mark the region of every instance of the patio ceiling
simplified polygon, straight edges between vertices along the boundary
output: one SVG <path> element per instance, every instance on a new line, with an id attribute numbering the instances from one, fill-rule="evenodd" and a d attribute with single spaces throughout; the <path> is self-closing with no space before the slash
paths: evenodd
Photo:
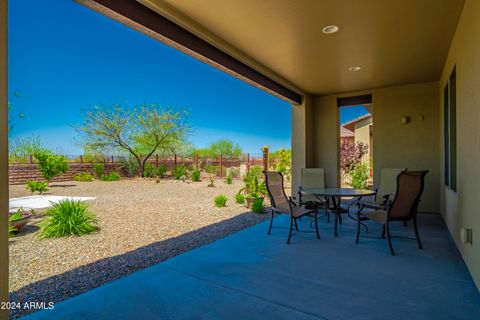
<path id="1" fill-rule="evenodd" d="M 367 0 L 363 1 L 351 0 L 320 1 L 312 0 L 228 0 L 204 0 L 200 1 L 182 0 L 137 0 L 208 41 L 212 40 L 235 55 L 242 56 L 244 61 L 254 61 L 295 87 L 305 92 L 316 94 L 326 94 L 438 80 L 463 6 L 464 0 Z M 322 34 L 322 27 L 333 24 L 341 28 L 338 33 L 328 35 Z M 347 71 L 350 66 L 361 66 L 361 70 L 357 72 Z"/>

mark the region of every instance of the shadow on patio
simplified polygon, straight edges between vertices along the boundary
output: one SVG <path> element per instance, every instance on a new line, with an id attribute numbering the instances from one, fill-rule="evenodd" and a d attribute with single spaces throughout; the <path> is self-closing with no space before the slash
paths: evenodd
<path id="1" fill-rule="evenodd" d="M 274 229 L 271 236 L 266 235 L 267 223 L 262 223 L 210 244 L 186 253 L 61 303 L 53 309 L 32 314 L 28 319 L 173 319 L 201 318 L 214 319 L 451 319 L 478 319 L 480 315 L 480 296 L 439 215 L 419 214 L 420 229 L 425 249 L 417 249 L 415 241 L 395 239 L 398 256 L 390 256 L 384 240 L 363 237 L 359 245 L 354 244 L 354 224 L 346 219 L 340 229 L 340 237 L 334 238 L 332 234 L 332 223 L 328 224 L 322 220 L 320 241 L 308 232 L 294 235 L 292 245 L 286 245 L 286 229 Z M 142 248 L 126 255 L 131 259 L 145 259 L 145 266 L 162 259 L 142 255 Z M 399 224 L 391 231 L 397 235 L 405 235 L 412 230 Z M 288 216 L 276 218 L 276 225 L 288 225 Z M 300 222 L 300 229 L 310 228 L 309 218 Z M 370 236 L 379 234 L 381 229 L 371 226 Z M 208 233 L 208 227 L 193 234 Z M 122 257 L 114 257 L 118 264 L 122 265 Z M 87 267 L 78 276 L 87 276 Z M 177 238 L 171 241 L 183 241 Z"/>
<path id="2" fill-rule="evenodd" d="M 26 302 L 59 302 L 95 288 L 109 282 L 146 268 L 165 260 L 214 241 L 244 229 L 246 224 L 252 225 L 258 222 L 257 214 L 246 212 L 236 216 L 184 234 L 145 246 L 121 255 L 105 258 L 61 274 L 36 282 L 10 293 L 10 301 L 19 302 L 23 305 Z M 32 312 L 35 310 L 12 310 L 9 318 L 15 318 Z M 79 257 L 84 253 L 78 252 Z"/>

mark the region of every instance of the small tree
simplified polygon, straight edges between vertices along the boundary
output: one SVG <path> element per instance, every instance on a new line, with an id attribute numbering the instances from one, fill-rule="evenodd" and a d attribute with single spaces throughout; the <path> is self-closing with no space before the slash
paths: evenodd
<path id="1" fill-rule="evenodd" d="M 362 142 L 358 142 L 356 143 L 342 143 L 340 146 L 340 167 L 342 175 L 342 180 L 344 180 L 347 175 L 355 169 L 357 165 L 361 162 L 362 158 L 368 153 L 368 145 Z"/>
<path id="2" fill-rule="evenodd" d="M 183 111 L 176 112 L 162 108 L 155 104 L 144 104 L 131 108 L 119 104 L 111 106 L 98 106 L 84 113 L 83 125 L 76 128 L 83 138 L 82 142 L 84 146 L 90 150 L 120 150 L 128 152 L 138 164 L 138 175 L 143 176 L 145 164 L 155 152 L 170 151 L 185 141 L 189 131 L 189 126 L 186 122 L 187 113 Z"/>
<path id="3" fill-rule="evenodd" d="M 49 183 L 51 179 L 67 171 L 68 167 L 67 159 L 63 156 L 57 155 L 48 150 L 43 150 L 35 153 L 34 156 L 38 162 L 39 170 L 41 171 L 42 175 L 47 181 Z"/>
<path id="4" fill-rule="evenodd" d="M 239 145 L 228 139 L 219 139 L 212 143 L 211 143 L 208 149 L 208 155 L 211 157 L 215 157 L 221 155 L 226 158 L 237 158 L 241 156 L 243 151 Z"/>
<path id="5" fill-rule="evenodd" d="M 290 180 L 291 176 L 291 150 L 288 150 L 281 148 L 280 149 L 274 152 L 269 153 L 269 158 L 273 160 L 274 158 L 276 161 L 274 165 L 274 170 L 280 172 L 285 176 L 287 180 Z"/>

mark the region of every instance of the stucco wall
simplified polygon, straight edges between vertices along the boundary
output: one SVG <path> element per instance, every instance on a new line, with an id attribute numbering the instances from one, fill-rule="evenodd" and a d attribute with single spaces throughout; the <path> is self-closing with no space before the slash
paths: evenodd
<path id="1" fill-rule="evenodd" d="M 480 287 L 480 217 L 479 210 L 480 188 L 480 133 L 478 125 L 480 120 L 480 1 L 474 0 L 466 0 L 464 7 L 449 53 L 441 78 L 438 89 L 440 118 L 439 123 L 441 129 L 439 135 L 441 150 L 440 158 L 441 182 L 441 212 L 454 239 L 479 289 Z M 443 158 L 443 89 L 452 70 L 456 64 L 457 90 L 457 192 L 453 192 L 445 186 L 443 176 L 444 165 Z M 461 243 L 459 235 L 461 227 L 473 229 L 473 245 Z"/>
<path id="2" fill-rule="evenodd" d="M 358 95 L 372 92 L 373 100 L 374 148 L 373 152 L 375 177 L 376 181 L 382 168 L 395 167 L 407 167 L 412 170 L 426 169 L 430 171 L 426 179 L 426 186 L 420 207 L 420 211 L 431 212 L 439 212 L 439 133 L 438 86 L 436 82 L 409 85 L 376 89 L 366 91 L 318 97 L 314 98 L 312 108 L 314 125 L 312 130 L 313 142 L 314 166 L 326 168 L 326 183 L 330 186 L 338 186 L 338 124 L 339 112 L 336 101 L 337 97 Z M 405 125 L 401 123 L 402 116 L 410 116 L 411 122 Z M 424 121 L 418 120 L 420 115 L 424 115 Z"/>

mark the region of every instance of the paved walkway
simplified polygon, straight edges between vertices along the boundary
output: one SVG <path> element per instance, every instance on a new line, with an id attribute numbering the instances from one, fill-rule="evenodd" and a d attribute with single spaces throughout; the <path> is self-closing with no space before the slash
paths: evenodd
<path id="1" fill-rule="evenodd" d="M 354 244 L 354 224 L 346 219 L 340 229 L 340 238 L 333 238 L 332 223 L 321 222 L 321 240 L 316 240 L 312 233 L 295 234 L 291 245 L 285 245 L 287 229 L 274 229 L 271 236 L 266 235 L 267 224 L 263 223 L 208 245 L 181 255 L 58 304 L 54 309 L 37 312 L 21 319 L 29 320 L 52 319 L 145 319 L 347 319 L 480 319 L 480 295 L 448 234 L 443 222 L 438 215 L 421 215 L 419 224 L 425 250 L 417 250 L 415 240 L 394 239 L 397 256 L 391 256 L 384 240 L 363 238 L 360 244 Z M 406 234 L 413 231 L 400 224 L 391 230 L 394 235 Z M 288 226 L 287 216 L 276 218 L 276 226 Z M 380 228 L 372 224 L 370 235 L 380 235 Z M 310 230 L 310 221 L 304 220 L 300 225 L 301 229 Z"/>

